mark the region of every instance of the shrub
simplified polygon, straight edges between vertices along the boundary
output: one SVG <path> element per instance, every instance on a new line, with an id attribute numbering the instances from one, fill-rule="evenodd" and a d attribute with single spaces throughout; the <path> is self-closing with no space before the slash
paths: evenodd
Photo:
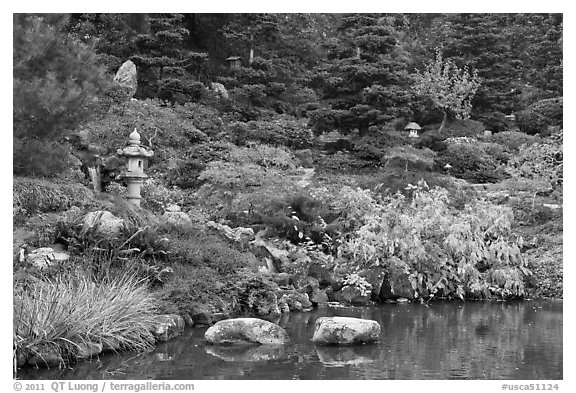
<path id="1" fill-rule="evenodd" d="M 85 207 L 92 202 L 92 192 L 81 184 L 73 184 L 57 183 L 46 180 L 14 177 L 13 192 L 13 210 L 14 216 L 29 216 L 38 213 L 42 213 L 58 211 L 64 211 L 73 206 Z"/>
<path id="2" fill-rule="evenodd" d="M 148 179 L 143 182 L 141 193 L 143 200 L 142 207 L 146 208 L 154 212 L 162 212 L 169 206 L 174 204 L 182 206 L 189 204 L 186 197 L 182 190 L 174 186 L 171 189 L 167 188 L 158 181 L 153 179 Z"/>
<path id="3" fill-rule="evenodd" d="M 495 134 L 491 137 L 491 141 L 498 144 L 503 145 L 509 152 L 517 153 L 522 145 L 529 145 L 535 143 L 536 141 L 535 137 L 522 132 L 514 131 L 503 131 Z"/>
<path id="4" fill-rule="evenodd" d="M 563 181 L 563 159 L 562 130 L 552 137 L 530 145 L 524 145 L 520 150 L 519 154 L 515 155 L 508 163 L 506 171 L 516 178 L 539 180 L 547 182 L 556 188 L 561 188 Z"/>
<path id="5" fill-rule="evenodd" d="M 339 255 L 348 259 L 349 268 L 353 270 L 373 266 L 383 266 L 391 275 L 392 282 L 407 276 L 417 296 L 424 297 L 446 296 L 451 297 L 488 297 L 493 294 L 505 297 L 524 295 L 523 277 L 529 273 L 520 253 L 522 238 L 515 238 L 511 230 L 512 211 L 508 208 L 492 205 L 485 201 L 475 201 L 461 211 L 450 209 L 447 190 L 438 188 L 429 190 L 425 182 L 413 187 L 413 194 L 410 199 L 398 194 L 383 199 L 382 204 L 375 200 L 369 192 L 361 192 L 362 198 L 352 205 L 355 209 L 348 208 L 358 219 L 358 224 L 339 248 Z"/>
<path id="6" fill-rule="evenodd" d="M 538 101 L 528 107 L 527 109 L 516 114 L 516 122 L 521 131 L 531 135 L 545 132 L 549 126 L 558 126 L 562 127 L 563 121 L 563 100 L 562 96 L 557 98 L 551 98 Z"/>
<path id="7" fill-rule="evenodd" d="M 248 147 L 232 149 L 228 155 L 226 161 L 216 161 L 209 163 L 204 171 L 199 175 L 198 179 L 205 182 L 198 191 L 197 195 L 201 201 L 200 205 L 205 207 L 217 216 L 221 214 L 225 215 L 230 212 L 248 210 L 253 203 L 259 204 L 264 203 L 277 193 L 284 193 L 295 187 L 296 178 L 290 178 L 289 174 L 295 167 L 296 162 L 287 150 L 268 146 L 255 144 Z M 246 202 L 246 206 L 239 207 L 238 201 Z"/>
<path id="8" fill-rule="evenodd" d="M 481 144 L 474 140 L 460 139 L 451 140 L 449 137 L 447 149 L 436 158 L 435 165 L 436 170 L 444 170 L 448 163 L 451 167 L 448 172 L 457 177 L 478 183 L 495 182 L 505 177 L 505 173 L 496 160 L 486 152 Z"/>
<path id="9" fill-rule="evenodd" d="M 153 346 L 154 338 L 151 332 L 158 321 L 157 311 L 159 303 L 142 282 L 130 275 L 117 276 L 109 280 L 97 283 L 81 275 L 73 275 L 46 282 L 38 280 L 24 288 L 15 287 L 13 308 L 14 322 L 13 338 L 16 356 L 26 357 L 36 354 L 41 347 L 53 347 L 60 355 L 63 363 L 76 360 L 79 352 L 79 345 L 86 343 L 119 344 L 121 349 L 134 350 L 150 350 Z"/>
<path id="10" fill-rule="evenodd" d="M 234 122 L 229 125 L 229 132 L 232 138 L 232 142 L 238 145 L 244 145 L 251 142 L 255 142 L 277 146 L 286 146 L 295 149 L 305 149 L 311 147 L 313 143 L 313 136 L 310 130 L 308 129 L 304 120 L 292 120 L 287 117 L 273 120 L 274 121 L 249 121 L 248 123 L 238 122 Z"/>
<path id="11" fill-rule="evenodd" d="M 60 143 L 56 143 L 51 141 L 35 140 L 14 140 L 13 145 L 13 174 L 17 176 L 49 177 L 53 177 L 63 172 L 69 167 L 70 155 L 69 147 Z"/>

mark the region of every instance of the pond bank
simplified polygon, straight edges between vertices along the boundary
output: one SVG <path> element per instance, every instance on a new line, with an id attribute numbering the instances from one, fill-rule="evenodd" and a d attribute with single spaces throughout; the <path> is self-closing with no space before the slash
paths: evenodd
<path id="1" fill-rule="evenodd" d="M 263 346 L 236 348 L 206 346 L 204 334 L 208 327 L 186 328 L 179 337 L 157 345 L 151 353 L 128 352 L 121 354 L 106 354 L 90 362 L 82 362 L 68 369 L 21 369 L 17 376 L 23 379 L 229 379 L 562 379 L 562 301 L 454 302 L 436 301 L 426 305 L 417 303 L 399 304 L 386 304 L 362 307 L 322 307 L 309 312 L 283 314 L 270 320 L 285 329 L 292 342 L 274 350 Z M 345 316 L 376 320 L 383 327 L 377 344 L 342 348 L 317 346 L 311 343 L 315 321 L 323 316 Z"/>

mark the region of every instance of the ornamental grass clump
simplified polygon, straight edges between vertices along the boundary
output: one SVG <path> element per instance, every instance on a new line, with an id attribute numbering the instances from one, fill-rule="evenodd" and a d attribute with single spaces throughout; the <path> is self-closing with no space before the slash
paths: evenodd
<path id="1" fill-rule="evenodd" d="M 101 344 L 106 348 L 133 350 L 150 350 L 155 340 L 151 332 L 158 320 L 159 301 L 150 293 L 145 284 L 134 275 L 125 273 L 98 283 L 89 278 L 72 272 L 69 276 L 62 276 L 50 281 L 37 280 L 23 287 L 15 286 L 13 310 L 14 311 L 13 336 L 15 358 L 26 358 L 37 355 L 43 357 L 40 348 L 49 348 L 60 356 L 62 365 L 79 357 L 82 344 Z"/>

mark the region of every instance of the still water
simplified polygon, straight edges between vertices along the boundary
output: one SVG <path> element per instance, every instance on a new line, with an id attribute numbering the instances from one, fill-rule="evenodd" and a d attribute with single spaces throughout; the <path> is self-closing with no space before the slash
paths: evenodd
<path id="1" fill-rule="evenodd" d="M 239 379 L 506 379 L 563 379 L 563 348 L 563 301 L 525 301 L 520 302 L 437 302 L 427 304 L 388 304 L 371 307 L 345 308 L 326 307 L 307 313 L 293 313 L 274 320 L 286 330 L 291 338 L 291 343 L 283 347 L 247 347 L 241 348 L 206 346 L 203 337 L 206 328 L 189 328 L 181 336 L 160 345 L 153 352 L 142 354 L 131 353 L 103 355 L 97 360 L 77 364 L 68 369 L 22 370 L 17 377 L 24 379 L 156 379 L 164 380 Z M 382 328 L 380 341 L 376 344 L 351 347 L 322 347 L 311 344 L 315 320 L 322 316 L 348 316 L 377 320 Z"/>

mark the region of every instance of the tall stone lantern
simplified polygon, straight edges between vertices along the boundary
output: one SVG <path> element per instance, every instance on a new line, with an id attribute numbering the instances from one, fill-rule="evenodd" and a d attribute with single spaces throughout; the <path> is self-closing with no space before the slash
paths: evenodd
<path id="1" fill-rule="evenodd" d="M 129 145 L 122 149 L 117 150 L 117 155 L 127 157 L 128 161 L 127 171 L 122 173 L 117 177 L 120 179 L 126 179 L 127 183 L 127 198 L 129 202 L 139 207 L 141 200 L 140 191 L 143 180 L 148 177 L 144 172 L 144 168 L 148 158 L 153 156 L 154 152 L 141 145 L 140 140 L 140 136 L 136 129 L 129 135 Z"/>

